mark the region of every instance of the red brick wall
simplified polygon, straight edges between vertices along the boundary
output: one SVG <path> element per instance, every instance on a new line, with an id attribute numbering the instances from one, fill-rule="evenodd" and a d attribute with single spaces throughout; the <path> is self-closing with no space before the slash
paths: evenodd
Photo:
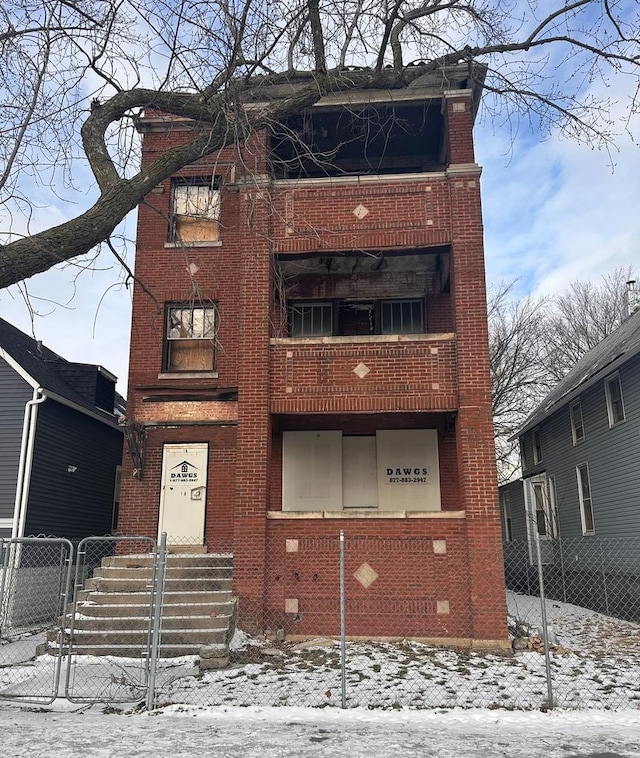
<path id="1" fill-rule="evenodd" d="M 271 410 L 275 413 L 312 413 L 318 410 L 328 413 L 340 412 L 453 410 L 457 409 L 455 347 L 454 340 L 413 341 L 409 340 L 397 343 L 385 342 L 323 345 L 315 344 L 288 344 L 271 346 Z M 354 373 L 354 369 L 363 362 L 370 371 L 362 378 Z"/>
<path id="2" fill-rule="evenodd" d="M 386 519 L 382 529 L 380 521 L 342 520 L 306 520 L 270 521 L 268 528 L 269 557 L 266 582 L 265 627 L 272 629 L 283 628 L 290 634 L 315 635 L 320 634 L 335 635 L 339 634 L 339 531 L 343 528 L 345 535 L 345 563 L 346 633 L 350 636 L 371 636 L 466 638 L 473 637 L 473 609 L 466 579 L 467 565 L 466 531 L 464 519 L 446 520 Z M 367 589 L 353 576 L 365 562 L 379 575 Z M 298 599 L 298 614 L 284 612 L 286 598 Z M 445 541 L 446 554 L 434 554 L 433 540 Z M 286 540 L 298 539 L 298 552 L 286 552 Z M 448 601 L 449 613 L 437 613 L 437 602 Z"/>
<path id="3" fill-rule="evenodd" d="M 156 534 L 162 443 L 209 441 L 210 452 L 206 542 L 209 549 L 234 549 L 234 588 L 240 598 L 240 624 L 250 632 L 278 624 L 292 633 L 336 633 L 336 534 L 343 527 L 353 542 L 348 556 L 350 635 L 473 637 L 488 640 L 506 639 L 504 596 L 490 406 L 479 173 L 473 166 L 472 116 L 467 92 L 445 98 L 449 170 L 409 181 L 333 181 L 329 184 L 261 181 L 265 170 L 265 136 L 256 134 L 240 155 L 231 147 L 182 173 L 195 175 L 210 171 L 222 179 L 221 247 L 166 248 L 169 182 L 140 207 L 136 274 L 153 295 L 158 305 L 136 284 L 134 295 L 129 401 L 129 417 L 150 419 L 143 409 L 157 406 L 165 395 L 214 397 L 217 390 L 238 387 L 238 427 L 199 425 L 150 427 L 143 482 L 125 478 L 120 527 L 129 533 Z M 269 344 L 269 337 L 282 336 L 282 319 L 272 296 L 272 255 L 279 253 L 415 248 L 450 245 L 452 292 L 427 294 L 428 332 L 455 332 L 455 340 L 440 340 L 436 356 L 429 341 L 327 345 Z M 317 428 L 321 418 L 342 428 L 438 428 L 443 508 L 466 511 L 466 519 L 267 520 L 267 511 L 281 508 L 280 428 Z M 220 310 L 215 378 L 179 380 L 161 378 L 165 302 L 191 299 L 216 300 Z M 186 133 L 148 133 L 144 146 L 147 162 Z M 352 574 L 365 559 L 380 575 L 368 591 L 354 580 Z M 299 619 L 283 612 L 285 598 L 300 599 Z M 352 371 L 360 360 L 373 370 L 362 381 Z M 297 538 L 302 546 L 298 554 L 286 553 L 284 540 Z M 433 553 L 433 539 L 447 541 L 446 556 Z M 449 601 L 449 613 L 437 613 L 437 601 Z M 368 211 L 359 218 L 352 212 L 360 205 Z"/>

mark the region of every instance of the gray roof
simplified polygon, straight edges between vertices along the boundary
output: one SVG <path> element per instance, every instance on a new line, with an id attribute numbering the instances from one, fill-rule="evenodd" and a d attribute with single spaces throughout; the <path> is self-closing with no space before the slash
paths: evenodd
<path id="1" fill-rule="evenodd" d="M 112 423 L 116 420 L 113 415 L 99 409 L 86 397 L 70 384 L 68 378 L 63 378 L 60 372 L 74 365 L 47 347 L 42 342 L 37 341 L 21 331 L 5 320 L 0 317 L 0 346 L 40 387 L 49 392 Z M 122 398 L 117 394 L 115 402 L 116 407 L 121 404 Z"/>
<path id="2" fill-rule="evenodd" d="M 574 399 L 589 386 L 600 380 L 636 355 L 640 352 L 640 308 L 625 320 L 619 327 L 584 355 L 534 410 L 524 424 L 513 437 L 518 437 L 539 423 L 545 418 L 563 407 Z"/>

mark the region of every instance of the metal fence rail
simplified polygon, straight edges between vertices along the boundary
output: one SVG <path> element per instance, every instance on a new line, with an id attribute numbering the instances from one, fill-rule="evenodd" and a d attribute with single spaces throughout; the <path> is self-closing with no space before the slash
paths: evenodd
<path id="1" fill-rule="evenodd" d="M 624 708 L 640 706 L 640 540 L 580 540 L 544 545 L 511 542 L 504 545 L 508 633 L 512 650 L 485 651 L 468 644 L 474 635 L 465 589 L 442 596 L 448 572 L 460 569 L 455 562 L 438 561 L 433 539 L 336 534 L 322 537 L 303 536 L 287 545 L 287 552 L 266 576 L 264 605 L 239 607 L 234 595 L 232 556 L 170 552 L 146 538 L 89 538 L 75 550 L 64 540 L 2 541 L 0 698 L 49 703 L 60 690 L 72 701 L 89 702 L 187 703 L 201 705 L 307 705 L 316 707 L 423 708 L 480 707 L 520 709 L 573 708 Z M 36 639 L 46 654 L 33 658 Z"/>
<path id="2" fill-rule="evenodd" d="M 51 703 L 57 696 L 62 656 L 58 652 L 49 658 L 35 657 L 36 649 L 43 651 L 48 645 L 59 646 L 63 635 L 61 619 L 67 604 L 71 580 L 73 546 L 68 540 L 53 538 L 24 538 L 0 541 L 0 698 L 42 704 Z"/>

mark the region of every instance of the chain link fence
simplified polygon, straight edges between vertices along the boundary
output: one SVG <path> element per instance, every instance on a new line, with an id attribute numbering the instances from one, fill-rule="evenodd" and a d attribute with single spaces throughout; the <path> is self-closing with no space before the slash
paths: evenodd
<path id="1" fill-rule="evenodd" d="M 581 708 L 624 708 L 640 706 L 640 540 L 594 541 L 578 540 L 541 546 L 511 542 L 504 545 L 507 611 L 503 650 L 483 649 L 476 644 L 467 586 L 453 577 L 464 570 L 462 553 L 428 538 L 336 534 L 286 540 L 276 536 L 265 547 L 271 554 L 261 596 L 253 594 L 251 566 L 234 566 L 232 555 L 203 553 L 184 544 L 167 549 L 143 538 L 90 538 L 74 551 L 64 540 L 39 542 L 26 562 L 27 541 L 3 542 L 2 624 L 0 654 L 0 699 L 53 699 L 56 667 L 62 668 L 59 691 L 76 702 L 145 702 L 148 708 L 161 704 L 234 705 L 306 705 L 314 707 L 424 708 L 481 707 L 514 709 Z M 25 602 L 24 586 L 34 586 L 33 601 Z M 40 619 L 24 614 L 29 606 L 44 614 Z M 34 656 L 36 638 L 44 655 Z M 503 606 L 488 611 L 506 615 Z"/>
<path id="2" fill-rule="evenodd" d="M 43 704 L 52 702 L 57 697 L 61 660 L 58 655 L 48 659 L 36 657 L 36 651 L 41 652 L 50 644 L 59 646 L 63 633 L 60 620 L 67 605 L 71 585 L 73 546 L 68 540 L 53 538 L 23 538 L 14 540 L 0 540 L 0 698 Z"/>

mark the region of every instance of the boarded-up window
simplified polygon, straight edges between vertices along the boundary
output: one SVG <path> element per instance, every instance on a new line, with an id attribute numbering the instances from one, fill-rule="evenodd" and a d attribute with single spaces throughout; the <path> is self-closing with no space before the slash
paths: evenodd
<path id="1" fill-rule="evenodd" d="M 167 311 L 166 350 L 166 371 L 212 371 L 214 366 L 215 306 L 209 307 L 184 305 L 169 306 Z"/>
<path id="2" fill-rule="evenodd" d="M 283 431 L 283 510 L 290 511 L 316 510 L 321 511 L 357 508 L 386 510 L 441 511 L 437 430 L 378 430 L 375 436 L 342 436 L 341 431 L 326 431 Z"/>
<path id="3" fill-rule="evenodd" d="M 215 242 L 220 240 L 220 190 L 217 182 L 211 178 L 175 179 L 172 184 L 172 209 L 171 240 L 185 243 L 202 242 Z"/>
<path id="4" fill-rule="evenodd" d="M 339 510 L 342 506 L 342 436 L 340 430 L 283 432 L 283 510 L 298 511 L 316 511 Z"/>

